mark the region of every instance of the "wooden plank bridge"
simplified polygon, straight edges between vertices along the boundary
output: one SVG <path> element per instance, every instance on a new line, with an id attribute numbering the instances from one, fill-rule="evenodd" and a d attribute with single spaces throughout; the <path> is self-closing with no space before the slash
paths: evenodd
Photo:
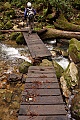
<path id="1" fill-rule="evenodd" d="M 47 67 L 41 66 L 31 66 L 30 68 L 29 66 L 27 77 L 26 79 L 24 91 L 22 92 L 22 96 L 20 108 L 19 113 L 18 120 L 68 120 L 67 115 L 67 113 L 65 109 L 65 104 L 62 97 L 59 84 L 57 79 L 55 71 L 53 66 L 45 66 Z M 24 37 L 26 41 L 32 57 L 34 58 L 41 57 L 50 57 L 51 55 L 51 54 L 36 33 L 32 33 L 32 34 L 28 36 L 26 33 L 27 32 L 23 32 Z"/>

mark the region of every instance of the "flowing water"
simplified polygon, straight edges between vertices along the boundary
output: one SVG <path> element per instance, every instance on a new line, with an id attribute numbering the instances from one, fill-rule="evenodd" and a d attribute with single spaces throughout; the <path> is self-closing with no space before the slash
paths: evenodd
<path id="1" fill-rule="evenodd" d="M 0 44 L 0 61 L 6 61 L 7 63 L 7 65 L 8 63 L 10 67 L 9 68 L 7 71 L 7 73 L 11 73 L 12 70 L 13 72 L 13 66 L 16 66 L 16 64 L 20 64 L 18 63 L 25 61 L 31 62 L 30 58 L 29 60 L 30 55 L 28 49 L 28 48 L 29 47 L 20 45 L 16 46 L 15 45 L 11 46 L 13 45 L 9 45 L 1 43 Z M 51 58 L 54 59 L 57 63 L 63 67 L 63 69 L 66 69 L 69 63 L 68 59 L 67 59 L 62 56 L 57 56 L 59 57 L 55 57 Z M 52 45 L 56 42 L 51 42 L 50 44 L 46 43 L 46 47 L 50 50 L 52 50 L 54 46 Z M 69 110 L 69 116 L 68 114 L 69 118 L 71 117 L 70 112 Z M 70 107 L 70 104 L 69 105 Z"/>

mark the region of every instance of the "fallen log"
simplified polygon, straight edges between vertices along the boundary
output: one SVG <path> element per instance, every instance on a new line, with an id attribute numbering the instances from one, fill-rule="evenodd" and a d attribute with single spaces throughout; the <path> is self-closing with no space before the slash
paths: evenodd
<path id="1" fill-rule="evenodd" d="M 0 32 L 4 33 L 13 32 L 28 32 L 28 31 L 27 27 L 26 29 L 22 29 L 12 30 L 0 30 Z"/>
<path id="2" fill-rule="evenodd" d="M 59 38 L 64 38 L 68 39 L 75 38 L 79 40 L 80 40 L 80 32 L 76 32 L 68 31 L 59 30 L 51 28 L 45 28 L 39 31 L 35 31 L 38 33 L 42 40 L 50 39 Z M 18 30 L 0 30 L 0 32 L 4 33 L 11 32 L 28 32 L 28 29 L 26 28 Z"/>
<path id="3" fill-rule="evenodd" d="M 51 28 L 47 28 L 47 31 L 43 33 L 45 34 L 40 34 L 40 36 L 42 40 L 50 39 L 59 38 L 64 38 L 68 39 L 75 38 L 79 40 L 80 40 L 80 32 L 76 32 L 68 31 L 59 30 Z"/>

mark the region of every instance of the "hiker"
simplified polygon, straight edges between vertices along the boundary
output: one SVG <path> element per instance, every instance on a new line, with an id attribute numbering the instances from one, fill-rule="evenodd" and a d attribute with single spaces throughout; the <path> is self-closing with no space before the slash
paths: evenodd
<path id="1" fill-rule="evenodd" d="M 27 19 L 27 27 L 29 27 L 29 33 L 31 33 L 34 27 L 34 17 L 36 14 L 36 12 L 34 8 L 33 10 L 31 3 L 29 2 L 28 1 L 27 6 L 25 9 L 24 14 L 24 18 Z"/>

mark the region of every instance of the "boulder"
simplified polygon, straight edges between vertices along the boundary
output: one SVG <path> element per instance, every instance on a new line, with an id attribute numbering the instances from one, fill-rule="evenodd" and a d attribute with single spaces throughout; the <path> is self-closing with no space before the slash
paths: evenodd
<path id="1" fill-rule="evenodd" d="M 71 107 L 71 111 L 72 117 L 76 119 L 76 120 L 80 120 L 80 89 L 78 89 L 76 94 L 75 94 L 73 99 L 72 100 Z"/>
<path id="2" fill-rule="evenodd" d="M 16 39 L 16 43 L 19 44 L 26 44 L 25 40 L 22 34 L 20 34 Z"/>
<path id="3" fill-rule="evenodd" d="M 21 64 L 20 64 L 19 68 L 19 72 L 24 74 L 28 72 L 29 65 L 30 67 L 32 64 L 26 61 L 24 62 Z"/>
<path id="4" fill-rule="evenodd" d="M 40 66 L 52 66 L 52 62 L 46 59 L 44 59 L 43 59 L 41 64 L 40 62 Z"/>
<path id="5" fill-rule="evenodd" d="M 55 61 L 53 61 L 55 70 L 56 72 L 57 78 L 60 78 L 61 77 L 63 72 L 64 72 L 64 69 Z"/>
<path id="6" fill-rule="evenodd" d="M 80 41 L 78 41 L 78 40 L 74 38 L 70 40 L 69 44 L 68 53 L 69 51 L 69 56 L 72 62 L 73 61 L 75 63 L 79 63 L 80 61 Z"/>
<path id="7" fill-rule="evenodd" d="M 71 89 L 76 88 L 74 87 L 78 85 L 79 78 L 78 75 L 78 70 L 75 64 L 73 63 L 75 62 L 71 62 L 68 67 L 63 74 L 64 80 L 66 81 L 68 89 Z"/>

